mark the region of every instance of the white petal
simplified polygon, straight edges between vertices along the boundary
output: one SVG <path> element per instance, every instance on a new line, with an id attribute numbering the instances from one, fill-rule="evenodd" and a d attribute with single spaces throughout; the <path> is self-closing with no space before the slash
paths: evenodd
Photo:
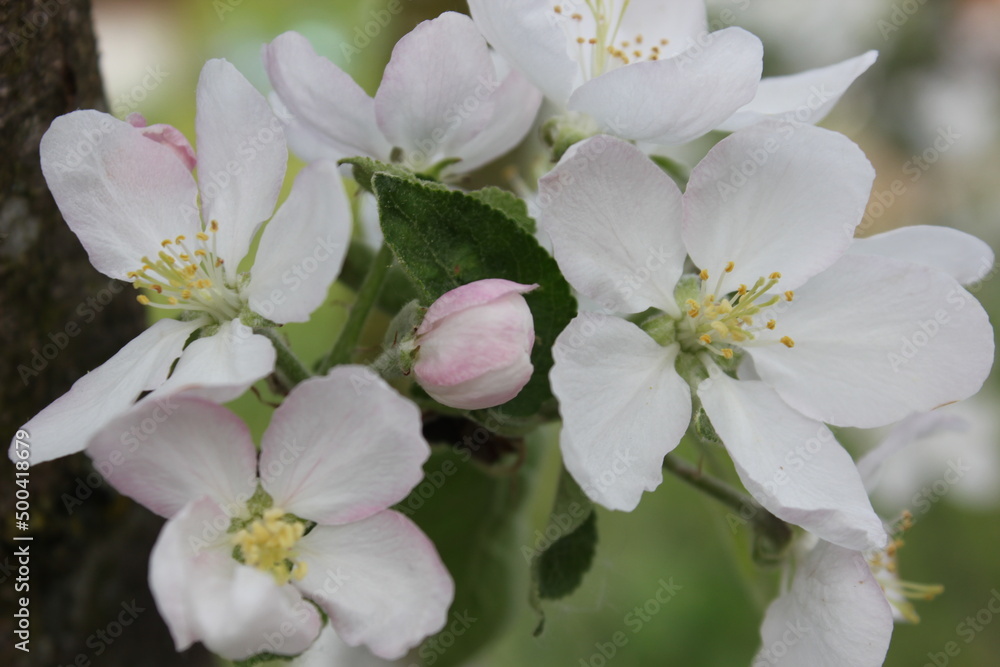
<path id="1" fill-rule="evenodd" d="M 490 95 L 491 116 L 485 126 L 473 137 L 463 145 L 455 147 L 452 155 L 463 160 L 452 168 L 462 172 L 469 172 L 510 151 L 522 141 L 532 126 L 542 101 L 542 94 L 528 79 L 516 71 L 510 71 L 505 62 L 497 66 L 498 78 L 503 81 Z M 496 56 L 494 64 L 500 59 Z"/>
<path id="2" fill-rule="evenodd" d="M 657 44 L 660 40 L 667 39 L 667 45 L 658 44 L 660 58 L 671 57 L 697 43 L 698 39 L 703 39 L 708 30 L 707 14 L 704 0 L 632 0 L 624 13 L 618 32 L 618 41 L 628 40 L 634 43 L 640 34 L 648 44 Z"/>
<path id="3" fill-rule="evenodd" d="M 429 447 L 422 435 L 422 422 L 418 408 L 400 395 L 366 366 L 338 366 L 326 377 L 310 379 L 298 385 L 275 412 L 262 440 L 260 470 L 263 486 L 273 497 L 275 507 L 327 525 L 360 520 L 383 510 L 404 498 L 423 477 L 422 465 L 429 455 Z"/>
<path id="4" fill-rule="evenodd" d="M 229 520 L 210 499 L 205 498 L 188 505 L 164 527 L 152 552 L 150 563 L 150 585 L 159 610 L 170 628 L 179 651 L 200 640 L 209 649 L 230 660 L 241 660 L 260 653 L 295 655 L 307 649 L 319 635 L 321 627 L 320 617 L 315 607 L 304 600 L 294 586 L 278 585 L 271 575 L 235 561 L 225 531 Z"/>
<path id="5" fill-rule="evenodd" d="M 321 632 L 319 637 L 312 646 L 292 663 L 292 667 L 326 667 L 337 666 L 360 667 L 392 667 L 399 664 L 395 661 L 388 661 L 375 656 L 365 648 L 348 646 L 336 633 L 332 626 L 326 625 Z"/>
<path id="6" fill-rule="evenodd" d="M 215 334 L 197 339 L 185 349 L 169 379 L 151 395 L 160 396 L 182 391 L 221 403 L 233 400 L 238 397 L 251 386 L 271 373 L 275 366 L 276 354 L 272 344 L 266 337 L 253 333 L 252 329 L 234 320 L 223 323 Z"/>
<path id="7" fill-rule="evenodd" d="M 535 0 L 469 0 L 470 13 L 477 26 L 490 44 L 516 69 L 531 80 L 546 96 L 558 105 L 565 105 L 572 91 L 582 80 L 578 65 L 568 54 L 568 39 L 552 6 Z"/>
<path id="8" fill-rule="evenodd" d="M 982 280 L 994 270 L 994 253 L 988 244 L 974 236 L 952 228 L 924 225 L 900 228 L 861 239 L 856 239 L 849 249 L 851 254 L 870 254 L 895 258 L 933 267 L 946 272 L 963 285 L 968 285 Z"/>
<path id="9" fill-rule="evenodd" d="M 249 306 L 257 313 L 273 321 L 281 323 L 308 321 L 312 312 L 324 302 L 331 284 L 340 272 L 351 234 L 352 212 L 336 164 L 328 161 L 318 161 L 304 168 L 298 175 L 288 198 L 264 229 L 252 270 L 248 292 Z"/>
<path id="10" fill-rule="evenodd" d="M 762 648 L 753 661 L 754 665 L 774 665 L 778 667 L 797 667 L 804 665 L 819 667 L 878 667 L 883 664 L 893 628 L 891 608 L 862 554 L 821 541 L 797 567 L 791 589 L 769 605 L 761 628 Z"/>
<path id="11" fill-rule="evenodd" d="M 662 481 L 662 458 L 676 446 L 689 425 L 691 410 L 690 392 L 687 385 L 673 369 L 678 346 L 661 347 L 635 325 L 618 318 L 585 313 L 575 318 L 558 337 L 554 348 L 555 364 L 550 376 L 553 392 L 559 400 L 563 424 L 560 440 L 565 466 L 590 498 L 608 508 L 629 511 L 636 507 L 644 491 L 653 491 Z"/>
<path id="12" fill-rule="evenodd" d="M 856 79 L 871 67 L 878 57 L 877 51 L 869 51 L 864 54 L 835 64 L 786 76 L 762 78 L 754 100 L 741 108 L 716 129 L 727 131 L 738 130 L 768 118 L 778 118 L 789 121 L 814 124 L 822 120 Z"/>
<path id="13" fill-rule="evenodd" d="M 489 95 L 489 87 L 500 84 L 485 40 L 468 17 L 454 12 L 447 12 L 435 19 L 423 22 L 397 42 L 375 97 L 375 109 L 378 125 L 389 142 L 405 151 L 409 163 L 416 169 L 452 155 L 450 148 L 461 145 L 480 132 L 491 119 L 494 104 Z M 462 112 L 475 103 L 474 113 Z"/>
<path id="14" fill-rule="evenodd" d="M 391 147 L 377 127 L 373 99 L 348 75 L 327 59 L 317 54 L 306 38 L 296 32 L 285 32 L 263 47 L 262 56 L 270 82 L 288 111 L 307 127 L 322 135 L 339 150 L 338 158 L 361 155 L 382 159 L 388 159 Z"/>
<path id="15" fill-rule="evenodd" d="M 180 235 L 192 235 L 200 229 L 197 203 L 197 188 L 190 172 L 169 146 L 145 137 L 141 130 L 104 113 L 86 109 L 55 118 L 40 144 L 41 165 L 48 186 L 65 220 L 84 246 L 93 265 L 108 276 L 126 281 L 127 273 L 141 268 L 143 255 L 153 256 L 161 249 L 160 241 Z"/>
<path id="16" fill-rule="evenodd" d="M 694 169 L 684 196 L 683 238 L 695 265 L 718 277 L 728 262 L 736 264 L 722 292 L 733 291 L 741 283 L 752 285 L 759 277 L 781 272 L 780 290 L 794 289 L 830 265 L 845 252 L 862 217 L 874 177 L 874 170 L 858 147 L 843 135 L 811 126 L 768 121 L 736 133 L 718 143 Z"/>
<path id="17" fill-rule="evenodd" d="M 297 544 L 301 561 L 309 565 L 304 579 L 296 584 L 308 598 L 319 604 L 330 616 L 331 623 L 341 638 L 351 647 L 364 643 L 377 656 L 388 659 L 398 659 L 423 639 L 442 628 L 454 595 L 454 584 L 431 542 L 413 522 L 397 512 L 385 511 L 360 521 L 340 526 L 318 526 Z"/>
<path id="18" fill-rule="evenodd" d="M 31 437 L 31 464 L 35 464 L 82 451 L 92 436 L 111 419 L 127 410 L 142 391 L 155 388 L 163 382 L 173 362 L 179 356 L 188 337 L 201 323 L 164 319 L 156 323 L 125 346 L 109 360 L 75 382 L 68 392 L 46 407 L 22 427 Z M 9 454 L 14 457 L 13 443 Z"/>
<path id="19" fill-rule="evenodd" d="M 241 516 L 257 485 L 257 455 L 249 430 L 242 420 L 225 408 L 204 399 L 182 394 L 146 398 L 129 411 L 113 420 L 94 436 L 87 450 L 96 467 L 114 488 L 162 516 L 171 517 L 189 503 L 206 495 L 223 508 L 230 517 Z"/>
<path id="20" fill-rule="evenodd" d="M 250 243 L 260 224 L 271 216 L 283 182 L 287 159 L 287 151 L 283 125 L 273 113 L 266 99 L 227 60 L 215 59 L 207 62 L 202 71 L 197 90 L 196 128 L 198 144 L 198 180 L 205 224 L 213 220 L 219 223 L 217 238 L 218 254 L 234 271 L 250 247 Z"/>
<path id="21" fill-rule="evenodd" d="M 878 485 L 887 462 L 899 452 L 920 440 L 942 432 L 960 432 L 968 429 L 968 422 L 954 414 L 936 410 L 931 412 L 911 415 L 894 426 L 882 443 L 859 460 L 857 466 L 868 492 L 872 493 Z M 914 486 L 920 482 L 914 479 Z"/>
<path id="22" fill-rule="evenodd" d="M 847 548 L 860 550 L 883 547 L 886 537 L 882 524 L 872 508 L 854 462 L 825 425 L 796 413 L 771 389 L 761 382 L 735 380 L 720 372 L 699 384 L 698 394 L 715 430 L 730 453 L 742 482 L 750 493 L 763 507 L 782 520 L 801 526 L 824 539 Z"/>
<path id="23" fill-rule="evenodd" d="M 709 132 L 754 97 L 762 67 L 762 45 L 757 37 L 739 28 L 727 28 L 704 36 L 695 45 L 670 59 L 629 64 L 610 71 L 582 85 L 570 97 L 568 109 L 593 115 L 603 132 L 627 139 L 666 145 L 684 144 Z"/>
<path id="24" fill-rule="evenodd" d="M 672 293 L 683 268 L 685 254 L 680 236 L 681 194 L 675 183 L 638 149 L 623 141 L 605 136 L 598 136 L 581 143 L 565 155 L 560 164 L 539 182 L 540 227 L 552 238 L 554 256 L 570 284 L 611 311 L 635 313 L 655 306 L 668 312 L 678 312 Z"/>
<path id="25" fill-rule="evenodd" d="M 793 303 L 782 303 L 770 316 L 777 320 L 776 329 L 767 336 L 790 336 L 796 344 L 792 350 L 778 344 L 750 347 L 758 374 L 794 408 L 815 419 L 840 426 L 874 427 L 897 421 L 912 412 L 921 412 L 971 396 L 980 389 L 992 365 L 994 348 L 992 327 L 982 306 L 951 277 L 938 270 L 887 257 L 847 255 L 796 291 Z"/>

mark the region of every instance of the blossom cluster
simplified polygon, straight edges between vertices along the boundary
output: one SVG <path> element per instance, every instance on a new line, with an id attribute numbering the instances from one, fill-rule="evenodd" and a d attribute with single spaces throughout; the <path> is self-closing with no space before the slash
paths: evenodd
<path id="1" fill-rule="evenodd" d="M 954 229 L 918 226 L 856 239 L 876 173 L 860 148 L 844 135 L 817 126 L 855 79 L 875 63 L 875 52 L 789 76 L 762 79 L 763 44 L 740 27 L 710 32 L 702 0 L 469 0 L 470 16 L 450 12 L 422 23 L 397 42 L 374 97 L 292 31 L 261 47 L 272 94 L 267 98 L 225 59 L 206 62 L 197 86 L 196 144 L 170 126 L 83 109 L 55 119 L 41 142 L 42 170 L 61 212 L 98 270 L 139 289 L 138 302 L 167 314 L 27 423 L 35 464 L 85 450 L 113 487 L 167 520 L 150 558 L 150 586 L 179 651 L 198 641 L 228 660 L 314 654 L 330 635 L 388 660 L 399 659 L 446 625 L 456 586 L 433 543 L 411 519 L 394 509 L 422 480 L 433 442 L 424 423 L 439 414 L 483 425 L 487 408 L 510 406 L 522 433 L 559 417 L 562 462 L 585 502 L 629 512 L 662 483 L 665 460 L 684 438 L 728 453 L 749 500 L 796 535 L 773 554 L 794 573 L 763 619 L 759 664 L 881 665 L 895 619 L 913 620 L 909 598 L 934 591 L 898 580 L 895 536 L 868 500 L 878 462 L 859 468 L 829 427 L 871 428 L 929 418 L 932 410 L 977 393 L 993 359 L 993 332 L 985 311 L 965 288 L 994 257 L 984 242 Z M 366 277 L 339 339 L 314 367 L 300 360 L 280 329 L 322 309 L 352 246 L 355 213 L 373 204 L 380 218 Z M 534 131 L 544 140 L 533 162 L 540 178 L 520 194 L 462 190 L 463 177 L 508 153 Z M 407 277 L 415 301 L 392 312 L 382 355 L 372 360 L 358 350 L 358 337 L 390 271 Z M 264 379 L 282 398 L 257 445 L 246 423 L 224 406 Z M 663 155 L 668 147 L 710 140 L 716 143 L 689 171 Z M 794 619 L 822 627 L 779 657 L 770 648 Z M 306 164 L 279 205 L 290 150 Z M 140 443 L 126 436 L 150 419 L 157 428 Z"/>

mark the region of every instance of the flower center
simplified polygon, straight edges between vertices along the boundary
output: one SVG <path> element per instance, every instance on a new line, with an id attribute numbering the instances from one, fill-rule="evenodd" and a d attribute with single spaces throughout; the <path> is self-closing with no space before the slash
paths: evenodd
<path id="1" fill-rule="evenodd" d="M 305 563 L 295 561 L 297 554 L 293 547 L 304 534 L 305 526 L 301 521 L 286 520 L 284 511 L 277 508 L 270 508 L 264 512 L 262 517 L 253 521 L 250 525 L 233 535 L 232 540 L 237 548 L 236 558 L 245 564 L 270 573 L 280 585 L 288 583 L 290 579 L 300 580 L 306 575 L 307 567 Z"/>
<path id="2" fill-rule="evenodd" d="M 678 339 L 687 352 L 696 352 L 703 349 L 727 359 L 732 359 L 734 355 L 733 345 L 748 346 L 756 339 L 756 334 L 763 329 L 774 330 L 777 324 L 774 319 L 759 322 L 755 319 L 761 312 L 782 300 L 793 301 L 794 292 L 787 291 L 780 295 L 770 293 L 780 280 L 781 274 L 775 271 L 767 277 L 760 277 L 751 288 L 741 283 L 736 291 L 720 297 L 726 275 L 732 272 L 735 266 L 734 262 L 728 262 L 712 290 L 708 288 L 710 276 L 707 270 L 703 270 L 698 274 L 699 286 L 696 293 L 684 294 L 680 286 L 677 293 L 679 305 L 687 312 L 679 326 Z M 788 335 L 779 340 L 788 348 L 794 347 L 795 343 Z"/>
<path id="3" fill-rule="evenodd" d="M 194 241 L 189 247 L 186 236 L 163 240 L 155 261 L 148 256 L 143 256 L 141 269 L 127 273 L 136 289 L 145 288 L 156 294 L 151 296 L 140 295 L 136 298 L 141 304 L 159 308 L 207 312 L 220 321 L 234 319 L 240 314 L 242 302 L 236 290 L 228 285 L 223 260 L 217 255 L 215 236 L 218 230 L 218 223 L 213 220 L 209 226 L 209 233 L 198 232 Z"/>
<path id="4" fill-rule="evenodd" d="M 905 544 L 901 538 L 895 537 L 884 550 L 877 551 L 866 555 L 870 569 L 885 594 L 888 601 L 895 611 L 908 622 L 917 623 L 921 620 L 910 600 L 932 600 L 945 589 L 941 584 L 922 584 L 900 580 L 898 573 L 898 551 Z M 900 534 L 913 526 L 912 515 L 908 512 L 903 513 Z"/>
<path id="5" fill-rule="evenodd" d="M 589 80 L 619 66 L 643 60 L 659 60 L 661 50 L 669 44 L 668 39 L 648 40 L 641 34 L 619 37 L 622 20 L 631 0 L 585 0 L 586 12 L 577 9 L 581 0 L 567 0 L 561 4 L 556 4 L 552 10 L 563 20 L 562 25 L 567 35 L 576 46 L 576 58 L 579 62 L 584 80 Z"/>

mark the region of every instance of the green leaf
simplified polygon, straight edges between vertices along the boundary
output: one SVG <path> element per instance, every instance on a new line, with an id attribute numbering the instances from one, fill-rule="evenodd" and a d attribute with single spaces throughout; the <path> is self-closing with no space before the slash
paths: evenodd
<path id="1" fill-rule="evenodd" d="M 504 412 L 513 416 L 530 416 L 545 410 L 554 411 L 554 402 L 547 376 L 553 363 L 552 348 L 555 339 L 576 313 L 576 302 L 556 263 L 531 235 L 506 213 L 474 196 L 386 173 L 375 173 L 372 177 L 385 241 L 392 249 L 399 264 L 422 294 L 424 304 L 429 305 L 444 293 L 461 285 L 488 278 L 501 278 L 524 284 L 538 284 L 539 288 L 524 296 L 533 314 L 536 340 L 532 353 L 534 373 L 524 389 L 503 407 Z"/>
<path id="2" fill-rule="evenodd" d="M 532 606 L 539 615 L 539 623 L 535 631 L 536 637 L 543 631 L 545 619 L 541 601 L 563 598 L 575 591 L 592 565 L 597 543 L 596 514 L 592 503 L 568 472 L 563 468 L 560 479 L 552 512 L 544 531 L 536 531 L 534 550 L 523 547 L 523 556 L 532 555 L 532 584 L 529 598 Z"/>
<path id="3" fill-rule="evenodd" d="M 469 195 L 504 213 L 518 224 L 523 230 L 532 235 L 536 234 L 537 226 L 535 220 L 528 214 L 527 203 L 512 192 L 493 186 L 489 186 L 482 189 L 470 192 Z"/>

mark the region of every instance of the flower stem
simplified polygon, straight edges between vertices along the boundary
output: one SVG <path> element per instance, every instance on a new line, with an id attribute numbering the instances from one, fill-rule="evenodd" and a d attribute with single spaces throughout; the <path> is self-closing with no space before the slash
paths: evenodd
<path id="1" fill-rule="evenodd" d="M 383 244 L 372 261 L 367 274 L 358 291 L 356 299 L 341 333 L 330 352 L 322 361 L 318 369 L 319 375 L 325 375 L 332 367 L 349 361 L 359 339 L 368 316 L 378 298 L 392 263 L 393 255 L 388 245 Z"/>
<path id="2" fill-rule="evenodd" d="M 284 386 L 286 390 L 290 390 L 296 385 L 313 376 L 310 371 L 287 345 L 283 338 L 274 328 L 255 328 L 255 332 L 270 339 L 276 351 L 275 375 L 280 383 Z"/>
<path id="3" fill-rule="evenodd" d="M 668 454 L 663 460 L 663 468 L 729 507 L 737 513 L 737 521 L 751 523 L 755 532 L 754 549 L 754 559 L 761 564 L 772 564 L 780 561 L 793 536 L 789 526 L 762 507 L 754 498 L 735 489 L 722 480 L 703 474 L 701 470 L 687 462 Z"/>

